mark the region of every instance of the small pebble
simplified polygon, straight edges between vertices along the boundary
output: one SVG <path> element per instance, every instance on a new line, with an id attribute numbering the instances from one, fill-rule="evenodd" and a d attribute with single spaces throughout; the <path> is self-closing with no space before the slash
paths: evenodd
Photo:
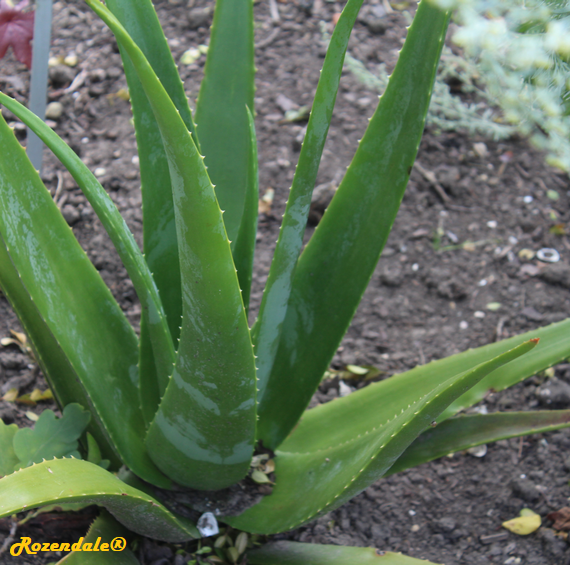
<path id="1" fill-rule="evenodd" d="M 469 326 L 468 322 L 466 321 L 461 321 L 459 324 L 459 328 L 463 330 L 467 329 Z"/>
<path id="2" fill-rule="evenodd" d="M 45 115 L 46 119 L 57 120 L 62 116 L 63 112 L 63 105 L 59 102 L 55 101 L 47 104 Z"/>

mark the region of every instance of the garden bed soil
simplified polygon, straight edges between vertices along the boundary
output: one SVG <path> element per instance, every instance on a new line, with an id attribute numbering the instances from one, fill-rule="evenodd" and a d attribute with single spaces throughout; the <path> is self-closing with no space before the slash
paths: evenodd
<path id="1" fill-rule="evenodd" d="M 569 177 L 545 165 L 544 157 L 519 138 L 499 142 L 452 133 L 426 131 L 403 203 L 390 238 L 352 324 L 332 363 L 338 370 L 349 364 L 376 366 L 386 375 L 564 319 L 570 314 L 570 243 L 567 236 L 551 233 L 555 223 L 561 232 L 569 218 Z M 377 547 L 449 565 L 478 564 L 565 565 L 570 563 L 570 549 L 564 533 L 554 531 L 545 515 L 569 504 L 570 431 L 561 431 L 490 444 L 483 458 L 461 452 L 377 482 L 345 506 L 297 530 L 276 537 L 300 541 Z M 142 234 L 138 164 L 129 103 L 122 96 L 126 87 L 118 51 L 110 32 L 80 3 L 59 0 L 54 6 L 53 57 L 77 54 L 77 67 L 56 66 L 50 70 L 49 100 L 61 102 L 64 114 L 53 122 L 56 130 L 98 175 L 140 243 Z M 265 0 L 255 3 L 257 58 L 256 122 L 260 159 L 260 194 L 271 188 L 276 192 L 272 203 L 260 216 L 252 297 L 252 320 L 258 308 L 300 148 L 304 123 L 284 122 L 285 109 L 311 104 L 324 54 L 321 21 L 331 33 L 333 17 L 343 8 L 341 3 L 306 0 L 276 2 L 278 21 Z M 55 194 L 67 221 L 135 328 L 139 322 L 140 306 L 127 275 L 89 204 L 60 164 L 46 151 L 42 174 L 47 188 Z M 317 184 L 338 183 L 375 108 L 378 93 L 369 91 L 349 73 L 344 74 Z M 400 12 L 385 14 L 383 4 L 366 5 L 350 42 L 350 53 L 372 69 L 382 62 L 392 69 L 405 36 L 406 16 Z M 556 366 L 554 379 L 538 375 L 503 393 L 487 395 L 483 403 L 489 411 L 570 407 L 570 365 Z M 166 0 L 155 2 L 177 63 L 186 50 L 207 43 L 210 18 L 206 3 Z M 0 376 L 4 392 L 15 385 L 22 393 L 47 386 L 30 358 L 13 345 L 0 349 Z M 25 102 L 29 83 L 27 70 L 10 56 L 0 62 L 0 89 Z M 500 528 L 503 521 L 517 516 L 523 506 L 541 514 L 544 526 L 530 536 L 520 537 Z M 0 416 L 6 421 L 30 426 L 26 411 L 41 412 L 50 402 L 33 407 L 0 401 Z M 193 65 L 178 65 L 191 103 L 195 104 L 204 62 L 203 55 Z M 144 563 L 182 563 L 169 548 L 146 543 L 138 549 Z M 4 299 L 0 297 L 0 338 L 19 328 L 18 321 Z M 544 263 L 520 251 L 554 247 L 561 255 L 558 263 Z M 337 379 L 324 382 L 312 403 L 324 402 L 339 395 Z M 61 534 L 78 537 L 84 531 L 68 521 Z M 26 563 L 3 553 L 0 563 Z M 440 243 L 433 241 L 438 229 L 443 233 Z M 557 201 L 548 197 L 548 190 L 558 193 Z M 468 240 L 477 244 L 453 249 Z M 439 186 L 426 179 L 433 173 Z"/>

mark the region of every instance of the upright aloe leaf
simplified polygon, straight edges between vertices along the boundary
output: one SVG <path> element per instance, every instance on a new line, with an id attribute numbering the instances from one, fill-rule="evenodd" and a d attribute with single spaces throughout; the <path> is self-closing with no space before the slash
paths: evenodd
<path id="1" fill-rule="evenodd" d="M 9 255 L 31 300 L 86 390 L 96 418 L 122 461 L 148 482 L 168 487 L 169 482 L 157 469 L 148 456 L 143 443 L 144 425 L 138 404 L 131 401 L 138 396 L 137 383 L 138 341 L 133 330 L 108 289 L 80 246 L 7 123 L 0 116 L 0 144 L 3 158 L 0 162 L 0 232 Z M 109 390 L 114 391 L 112 403 L 108 401 Z"/>
<path id="2" fill-rule="evenodd" d="M 105 507 L 115 518 L 130 530 L 141 535 L 169 542 L 181 542 L 200 537 L 196 528 L 189 520 L 175 516 L 154 498 L 124 483 L 114 475 L 91 463 L 75 459 L 56 459 L 36 464 L 0 479 L 0 517 L 10 516 L 24 510 L 54 504 L 64 504 L 77 502 Z"/>
<path id="3" fill-rule="evenodd" d="M 145 257 L 156 282 L 163 304 L 172 338 L 175 344 L 179 338 L 182 309 L 180 271 L 173 199 L 168 162 L 159 128 L 147 97 L 128 56 L 119 44 L 128 85 L 134 121 L 140 165 L 143 220 L 143 241 Z M 186 94 L 151 0 L 108 0 L 106 4 L 142 51 L 163 85 L 197 144 L 194 125 Z M 160 377 L 156 391 L 157 370 L 154 365 L 155 356 L 150 346 L 147 313 L 143 310 L 141 318 L 141 353 L 140 366 L 141 396 L 145 418 L 148 423 L 156 411 L 160 399 L 166 387 L 167 381 Z M 159 366 L 157 374 L 162 374 Z"/>
<path id="4" fill-rule="evenodd" d="M 80 381 L 77 373 L 67 358 L 48 325 L 41 315 L 24 285 L 10 258 L 3 239 L 0 234 L 0 287 L 16 312 L 34 351 L 34 356 L 41 368 L 61 409 L 69 403 L 76 402 L 88 410 L 92 410 L 92 406 L 88 396 Z M 98 421 L 92 419 L 88 429 L 96 440 L 105 457 L 110 460 L 113 468 L 118 468 L 121 464 L 120 460 Z M 0 464 L 0 475 L 6 474 Z M 0 446 L 0 452 L 4 457 L 5 453 Z"/>
<path id="5" fill-rule="evenodd" d="M 224 519 L 232 526 L 251 532 L 269 534 L 293 529 L 338 507 L 382 477 L 418 435 L 426 429 L 450 403 L 491 372 L 533 349 L 538 340 L 531 340 L 480 365 L 441 381 L 437 386 L 429 388 L 418 382 L 416 387 L 397 388 L 389 379 L 308 411 L 295 429 L 276 452 L 275 464 L 276 484 L 272 494 L 239 516 Z"/>
<path id="6" fill-rule="evenodd" d="M 257 230 L 259 188 L 258 175 L 258 160 L 257 145 L 254 118 L 248 107 L 248 120 L 250 131 L 248 165 L 248 174 L 246 186 L 246 195 L 244 212 L 239 234 L 234 247 L 233 256 L 236 267 L 244 305 L 248 312 L 253 270 L 253 264 Z"/>
<path id="7" fill-rule="evenodd" d="M 253 1 L 249 0 L 217 0 L 216 5 L 204 75 L 197 103 L 196 116 L 197 130 L 209 175 L 214 185 L 221 209 L 225 211 L 224 220 L 228 236 L 234 250 L 240 232 L 247 196 L 248 162 L 250 131 L 246 107 L 253 111 L 254 105 L 254 73 Z"/>
<path id="8" fill-rule="evenodd" d="M 517 412 L 470 415 L 451 418 L 421 434 L 406 450 L 389 471 L 390 475 L 452 453 L 463 450 L 483 444 L 520 436 L 547 432 L 570 426 L 570 410 L 546 411 L 534 412 Z"/>
<path id="9" fill-rule="evenodd" d="M 423 0 L 419 5 L 396 67 L 352 162 L 326 213 L 298 262 L 278 350 L 264 396 L 260 405 L 258 435 L 266 446 L 275 447 L 280 444 L 296 423 L 307 405 L 342 338 L 351 320 L 373 272 L 398 210 L 420 142 L 437 66 L 448 22 L 448 15 Z"/>
<path id="10" fill-rule="evenodd" d="M 22 105 L 0 92 L 0 101 L 30 127 L 61 161 L 72 175 L 90 202 L 110 237 L 131 279 L 144 310 L 148 315 L 148 330 L 155 352 L 160 377 L 165 388 L 175 357 L 175 351 L 167 325 L 161 300 L 154 280 L 133 236 L 115 205 L 96 178 L 76 154 L 41 120 Z"/>
<path id="11" fill-rule="evenodd" d="M 301 543 L 285 541 L 279 541 L 247 552 L 248 563 L 252 565 L 379 565 L 435 565 L 430 562 L 409 557 L 396 553 L 383 551 L 372 548 L 350 547 Z"/>
<path id="12" fill-rule="evenodd" d="M 263 408 L 263 399 L 280 341 L 282 326 L 287 310 L 293 277 L 303 241 L 313 188 L 316 180 L 322 153 L 327 135 L 339 85 L 345 54 L 352 29 L 363 0 L 350 0 L 344 8 L 335 28 L 327 53 L 317 88 L 306 133 L 295 174 L 261 305 L 259 315 L 253 330 L 253 339 L 257 357 L 259 400 Z"/>
<path id="13" fill-rule="evenodd" d="M 203 162 L 183 121 L 143 54 L 113 15 L 97 0 L 86 0 L 96 13 L 107 23 L 131 59 L 153 109 L 162 134 L 169 162 L 173 190 L 182 280 L 183 321 L 176 366 L 155 418 L 149 428 L 146 441 L 149 454 L 158 467 L 179 484 L 204 489 L 216 489 L 231 485 L 247 473 L 253 449 L 255 426 L 255 368 L 252 345 L 229 242 L 214 191 Z"/>

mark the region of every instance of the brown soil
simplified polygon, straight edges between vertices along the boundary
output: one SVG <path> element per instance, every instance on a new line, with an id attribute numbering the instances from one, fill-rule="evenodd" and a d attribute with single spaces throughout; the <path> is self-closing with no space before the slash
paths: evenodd
<path id="1" fill-rule="evenodd" d="M 416 168 L 388 243 L 352 325 L 332 364 L 337 369 L 349 364 L 374 365 L 389 374 L 562 319 L 570 315 L 570 243 L 567 237 L 550 233 L 552 225 L 567 223 L 570 185 L 566 176 L 546 166 L 542 155 L 517 138 L 498 143 L 454 133 L 436 135 L 427 130 L 417 158 L 423 169 L 434 173 L 448 198 L 444 199 Z M 297 531 L 277 537 L 304 541 L 378 547 L 449 565 L 494 563 L 498 564 L 559 565 L 570 563 L 570 550 L 564 537 L 551 530 L 545 514 L 569 504 L 570 430 L 491 444 L 483 458 L 461 453 L 377 482 L 344 507 Z M 63 57 L 75 51 L 79 59 L 78 68 L 52 68 L 49 98 L 63 103 L 64 113 L 54 128 L 99 175 L 140 243 L 141 223 L 139 177 L 129 103 L 115 94 L 126 87 L 116 46 L 111 34 L 83 5 L 68 1 L 56 2 L 52 54 Z M 273 23 L 267 2 L 256 3 L 257 79 L 256 101 L 261 193 L 272 187 L 276 195 L 270 212 L 260 215 L 252 316 L 259 304 L 286 199 L 295 168 L 303 124 L 283 123 L 283 96 L 299 106 L 311 104 L 324 52 L 319 22 L 324 21 L 330 31 L 333 14 L 341 10 L 341 3 L 299 0 L 277 4 L 281 20 Z M 58 197 L 65 217 L 134 326 L 138 324 L 140 309 L 133 287 L 92 209 L 60 164 L 46 152 L 42 178 L 54 194 L 61 179 Z M 376 97 L 347 72 L 343 79 L 317 184 L 338 180 L 345 169 L 375 107 Z M 374 19 L 371 7 L 365 7 L 365 21 L 358 21 L 350 43 L 351 53 L 372 68 L 381 61 L 392 69 L 405 33 L 405 17 L 399 12 Z M 491 394 L 483 401 L 488 410 L 523 410 L 543 407 L 570 407 L 570 364 L 556 367 L 556 381 L 536 376 L 502 394 Z M 190 29 L 189 7 L 181 0 L 155 2 L 176 60 L 188 49 L 207 42 L 208 28 Z M 0 350 L 0 374 L 3 391 L 15 385 L 23 393 L 46 385 L 27 357 L 12 346 Z M 27 97 L 28 73 L 10 56 L 0 62 L 0 89 L 22 101 Z M 515 516 L 526 505 L 543 516 L 543 527 L 528 537 L 518 537 L 501 529 L 501 522 Z M 195 102 L 204 62 L 203 56 L 195 64 L 179 67 L 190 101 Z M 164 550 L 142 543 L 139 553 L 145 563 L 183 563 Z M 558 263 L 549 264 L 518 256 L 522 249 L 536 250 L 555 247 L 562 257 Z M 0 417 L 27 426 L 26 406 L 0 401 Z M 0 298 L 0 337 L 19 327 L 16 318 L 4 300 Z M 443 227 L 442 248 L 469 240 L 481 243 L 471 249 L 435 249 L 434 234 Z M 338 382 L 325 382 L 313 402 L 324 402 L 338 395 Z M 80 71 L 86 76 L 74 93 L 65 90 Z M 547 190 L 556 190 L 560 197 L 555 201 L 547 198 Z M 24 563 L 3 555 L 0 563 Z M 486 308 L 493 301 L 502 305 L 495 311 Z M 39 413 L 48 403 L 31 409 Z"/>

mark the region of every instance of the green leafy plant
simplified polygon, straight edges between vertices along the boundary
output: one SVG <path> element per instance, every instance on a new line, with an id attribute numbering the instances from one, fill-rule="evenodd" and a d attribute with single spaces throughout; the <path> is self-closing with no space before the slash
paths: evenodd
<path id="1" fill-rule="evenodd" d="M 0 285 L 17 312 L 60 407 L 76 402 L 90 412 L 88 461 L 71 458 L 47 460 L 7 475 L 0 480 L 0 516 L 50 504 L 96 504 L 107 509 L 88 537 L 112 530 L 113 518 L 134 533 L 173 543 L 200 537 L 194 517 L 201 512 L 201 498 L 254 490 L 250 507 L 218 516 L 227 526 L 251 534 L 271 534 L 293 529 L 340 506 L 379 478 L 445 454 L 498 439 L 568 426 L 570 411 L 457 416 L 459 412 L 481 400 L 490 388 L 499 391 L 570 356 L 569 320 L 410 370 L 311 410 L 306 409 L 351 320 L 391 229 L 417 152 L 449 16 L 426 2 L 421 3 L 387 88 L 338 190 L 308 245 L 301 251 L 308 210 L 343 66 L 348 40 L 362 1 L 349 0 L 337 24 L 325 60 L 259 314 L 251 330 L 247 320 L 257 219 L 258 186 L 254 118 L 253 9 L 251 0 L 217 0 L 205 72 L 194 120 L 151 0 L 85 0 L 110 27 L 120 46 L 130 91 L 141 166 L 144 257 L 110 198 L 80 159 L 37 117 L 3 93 L 0 102 L 34 130 L 74 176 L 110 235 L 134 285 L 142 305 L 141 334 L 137 336 L 83 251 L 6 123 L 0 119 Z M 245 551 L 247 536 L 225 534 L 208 562 L 248 560 L 251 564 L 414 564 L 417 560 L 374 550 L 281 543 Z M 133 562 L 132 552 L 89 554 L 92 563 Z M 87 562 L 79 551 L 63 558 L 68 563 Z M 272 488 L 271 494 L 261 495 L 255 480 Z M 109 472 L 97 464 L 102 456 L 109 460 Z M 195 560 L 205 559 L 200 547 Z"/>

